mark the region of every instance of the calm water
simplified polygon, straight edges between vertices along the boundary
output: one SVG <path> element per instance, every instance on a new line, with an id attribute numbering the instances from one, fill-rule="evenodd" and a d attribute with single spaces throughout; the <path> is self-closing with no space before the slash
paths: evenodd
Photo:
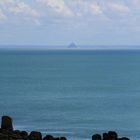
<path id="1" fill-rule="evenodd" d="M 93 133 L 101 133 L 110 130 L 114 130 L 118 132 L 120 136 L 127 136 L 133 139 L 140 139 L 140 51 L 63 51 L 1 51 L 0 52 L 0 115 L 9 115 L 13 116 L 15 129 L 22 129 L 30 131 L 35 130 L 41 131 L 43 133 L 52 134 L 56 136 L 65 136 L 70 140 L 84 140 L 88 139 L 90 140 Z"/>

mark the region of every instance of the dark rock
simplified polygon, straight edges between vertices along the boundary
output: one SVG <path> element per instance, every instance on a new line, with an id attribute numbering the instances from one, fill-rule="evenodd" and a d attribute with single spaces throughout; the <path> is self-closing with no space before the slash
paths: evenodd
<path id="1" fill-rule="evenodd" d="M 42 134 L 41 133 L 36 131 L 32 131 L 29 136 L 29 140 L 42 140 Z"/>
<path id="2" fill-rule="evenodd" d="M 68 140 L 64 137 L 60 137 L 60 140 Z"/>
<path id="3" fill-rule="evenodd" d="M 3 129 L 10 130 L 8 131 L 13 131 L 12 119 L 8 116 L 4 116 L 2 117 L 1 128 Z"/>
<path id="4" fill-rule="evenodd" d="M 8 135 L 7 135 L 0 133 L 0 140 L 8 140 Z"/>
<path id="5" fill-rule="evenodd" d="M 0 133 L 2 133 L 3 129 L 0 128 Z"/>
<path id="6" fill-rule="evenodd" d="M 101 140 L 101 135 L 97 134 L 96 134 L 92 136 L 92 140 Z"/>
<path id="7" fill-rule="evenodd" d="M 11 138 L 20 139 L 27 140 L 28 138 L 28 133 L 26 131 L 22 131 L 16 130 L 15 131 L 14 130 L 12 134 L 9 134 Z"/>
<path id="8" fill-rule="evenodd" d="M 20 134 L 23 139 L 26 140 L 28 139 L 28 133 L 25 131 L 21 131 Z"/>
<path id="9" fill-rule="evenodd" d="M 108 140 L 108 133 L 103 133 L 103 140 Z"/>
<path id="10" fill-rule="evenodd" d="M 14 130 L 14 132 L 12 133 L 19 135 L 20 135 L 21 132 L 18 130 Z"/>
<path id="11" fill-rule="evenodd" d="M 55 140 L 60 140 L 58 137 L 56 138 L 53 139 Z"/>
<path id="12" fill-rule="evenodd" d="M 123 138 L 119 138 L 119 140 L 130 140 L 130 139 L 126 137 L 121 137 Z"/>
<path id="13" fill-rule="evenodd" d="M 43 139 L 44 140 L 54 140 L 54 137 L 50 135 L 46 135 Z"/>
<path id="14" fill-rule="evenodd" d="M 108 140 L 118 140 L 118 136 L 116 132 L 114 131 L 109 131 L 108 134 Z"/>
<path id="15" fill-rule="evenodd" d="M 8 135 L 14 134 L 13 133 L 13 132 L 5 129 L 1 129 L 1 134 Z"/>
<path id="16" fill-rule="evenodd" d="M 9 139 L 20 140 L 23 138 L 18 134 L 15 134 L 13 133 L 8 135 Z"/>

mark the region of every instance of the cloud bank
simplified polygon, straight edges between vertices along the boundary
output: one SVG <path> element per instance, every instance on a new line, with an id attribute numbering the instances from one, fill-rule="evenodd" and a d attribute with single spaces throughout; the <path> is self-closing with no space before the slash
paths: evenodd
<path id="1" fill-rule="evenodd" d="M 54 40 L 57 40 L 55 44 L 63 44 L 63 42 L 67 42 L 77 40 L 80 42 L 84 42 L 85 39 L 87 43 L 94 44 L 96 41 L 96 44 L 104 43 L 109 44 L 114 41 L 118 43 L 123 42 L 130 42 L 131 44 L 131 39 L 133 40 L 132 42 L 136 42 L 140 44 L 139 38 L 140 34 L 140 0 L 79 0 L 0 0 L 0 26 L 3 32 L 0 35 L 2 42 L 7 37 L 11 38 L 11 42 L 19 40 L 19 42 L 33 42 L 40 40 L 41 43 L 48 44 L 54 43 Z M 26 37 L 25 41 L 22 39 Z M 102 43 L 101 40 L 105 40 Z"/>
<path id="2" fill-rule="evenodd" d="M 16 16 L 19 19 L 26 20 L 30 20 L 36 22 L 37 22 L 37 21 L 40 16 L 40 15 L 39 11 L 38 11 L 33 8 L 28 4 L 23 1 L 13 0 L 0 0 L 0 15 L 1 19 L 0 17 L 1 20 L 5 20 L 5 22 L 11 21 L 11 19 L 15 19 Z"/>
<path id="3" fill-rule="evenodd" d="M 28 20 L 35 21 L 39 20 L 38 21 L 42 18 L 47 18 L 48 14 L 50 19 L 50 15 L 52 15 L 52 18 L 56 17 L 56 16 L 61 18 L 72 18 L 76 19 L 76 18 L 80 17 L 84 18 L 85 16 L 89 18 L 97 18 L 102 15 L 102 18 L 107 18 L 115 20 L 115 17 L 128 18 L 138 18 L 138 14 L 136 15 L 134 14 L 139 13 L 140 13 L 140 4 L 139 0 L 132 0 L 134 1 L 128 0 L 122 0 L 115 1 L 107 0 L 109 1 L 100 0 L 102 1 L 94 0 L 73 0 L 69 1 L 63 0 L 34 0 L 34 2 L 25 1 L 21 0 L 0 0 L 0 20 L 6 20 L 6 18 L 8 22 L 9 17 L 17 17 Z M 111 11 L 114 14 L 110 14 Z"/>

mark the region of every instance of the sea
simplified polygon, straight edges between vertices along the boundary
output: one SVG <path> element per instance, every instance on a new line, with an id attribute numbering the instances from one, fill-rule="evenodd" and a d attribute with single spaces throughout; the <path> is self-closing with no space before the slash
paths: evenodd
<path id="1" fill-rule="evenodd" d="M 7 115 L 11 116 L 13 120 L 14 129 L 25 130 L 29 132 L 34 130 L 42 132 L 43 136 L 50 134 L 57 137 L 64 136 L 69 140 L 91 140 L 92 135 L 97 133 L 101 134 L 110 130 L 118 132 L 119 137 L 125 136 L 128 137 L 132 140 L 136 140 L 140 139 L 140 50 L 61 50 L 1 50 L 0 51 L 0 116 Z"/>

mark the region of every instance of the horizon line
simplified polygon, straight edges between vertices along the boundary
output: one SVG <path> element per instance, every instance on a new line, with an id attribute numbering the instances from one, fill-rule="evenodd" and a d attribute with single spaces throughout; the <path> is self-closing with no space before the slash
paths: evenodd
<path id="1" fill-rule="evenodd" d="M 117 44 L 109 45 L 75 45 L 75 46 L 70 48 L 69 45 L 59 45 L 61 44 L 55 45 L 49 45 L 45 44 L 47 45 L 42 44 L 38 45 L 40 44 L 33 44 L 35 45 L 31 44 L 14 44 L 16 45 L 12 44 L 11 45 L 9 44 L 0 44 L 0 50 L 20 50 L 18 51 L 22 50 L 20 51 L 24 50 L 22 51 L 26 50 L 24 51 L 29 50 L 41 50 L 39 51 L 44 50 L 140 50 L 140 45 L 115 45 Z"/>
<path id="2" fill-rule="evenodd" d="M 50 46 L 68 46 L 71 44 L 0 44 L 0 46 L 45 46 L 43 47 L 47 46 L 45 47 Z M 136 44 L 138 45 L 134 44 L 79 44 L 73 43 L 77 46 L 140 46 L 140 44 Z"/>
<path id="3" fill-rule="evenodd" d="M 87 50 L 96 51 L 128 51 L 126 50 L 131 51 L 140 50 L 140 48 L 0 48 L 0 51 L 89 51 Z"/>

